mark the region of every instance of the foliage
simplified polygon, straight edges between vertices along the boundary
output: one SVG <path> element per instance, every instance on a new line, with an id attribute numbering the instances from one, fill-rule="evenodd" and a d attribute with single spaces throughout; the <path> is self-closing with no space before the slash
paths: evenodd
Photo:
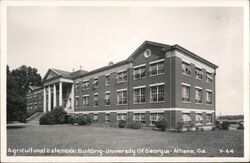
<path id="1" fill-rule="evenodd" d="M 178 121 L 176 124 L 176 130 L 179 132 L 181 132 L 183 128 L 183 122 Z"/>
<path id="2" fill-rule="evenodd" d="M 223 130 L 228 130 L 230 125 L 229 122 L 225 121 L 221 123 L 223 124 L 221 126 Z"/>
<path id="3" fill-rule="evenodd" d="M 135 121 L 128 123 L 128 126 L 126 127 L 133 129 L 141 129 L 142 127 L 142 125 L 140 121 Z"/>
<path id="4" fill-rule="evenodd" d="M 126 121 L 124 120 L 119 120 L 118 123 L 118 127 L 121 128 L 125 128 L 126 126 Z"/>
<path id="5" fill-rule="evenodd" d="M 158 121 L 157 120 L 155 124 L 157 128 L 158 128 L 162 131 L 165 131 L 168 126 L 168 123 L 166 119 L 162 119 Z"/>
<path id="6" fill-rule="evenodd" d="M 21 66 L 21 67 L 11 71 L 9 70 L 9 66 L 7 66 L 7 117 L 7 122 L 17 121 L 21 121 L 24 122 L 27 116 L 25 115 L 26 111 L 26 95 L 28 91 L 28 87 L 31 85 L 36 86 L 40 86 L 41 84 L 41 76 L 37 73 L 37 69 L 25 66 Z"/>
<path id="7" fill-rule="evenodd" d="M 66 121 L 67 113 L 65 112 L 63 107 L 61 106 L 56 106 L 51 112 L 54 117 L 55 121 L 54 123 L 57 124 L 62 124 L 66 123 Z"/>
<path id="8" fill-rule="evenodd" d="M 55 118 L 52 112 L 48 112 L 42 116 L 39 120 L 39 124 L 42 125 L 51 125 L 55 124 Z"/>
<path id="9" fill-rule="evenodd" d="M 70 115 L 68 116 L 67 117 L 67 123 L 74 124 L 75 122 L 75 117 L 71 115 Z"/>
<path id="10" fill-rule="evenodd" d="M 76 123 L 79 125 L 87 125 L 88 123 L 88 121 L 87 116 L 86 116 L 82 114 L 81 114 L 79 115 L 78 115 L 76 119 Z"/>
<path id="11" fill-rule="evenodd" d="M 244 130 L 244 126 L 243 123 L 239 123 L 239 127 L 238 125 L 237 129 Z"/>

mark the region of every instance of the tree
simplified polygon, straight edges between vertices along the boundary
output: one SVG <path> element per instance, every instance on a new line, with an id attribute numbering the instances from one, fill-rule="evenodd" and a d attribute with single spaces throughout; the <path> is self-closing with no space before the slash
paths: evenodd
<path id="1" fill-rule="evenodd" d="M 7 66 L 7 116 L 7 120 L 8 122 L 15 121 L 20 121 L 24 120 L 26 111 L 26 95 L 28 91 L 28 87 L 31 85 L 36 86 L 41 86 L 41 78 L 40 74 L 37 73 L 37 69 L 29 67 L 23 65 L 19 68 L 11 71 L 9 70 L 9 66 Z"/>

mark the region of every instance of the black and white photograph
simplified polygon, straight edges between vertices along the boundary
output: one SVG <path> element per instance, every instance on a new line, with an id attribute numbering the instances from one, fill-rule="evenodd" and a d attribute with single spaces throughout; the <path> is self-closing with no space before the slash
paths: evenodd
<path id="1" fill-rule="evenodd" d="M 103 0 L 91 1 L 18 1 L 6 0 L 1 2 L 1 162 L 139 162 L 245 162 L 249 162 L 249 0 L 233 1 L 204 1 L 144 1 L 140 0 L 130 1 L 107 1 Z"/>

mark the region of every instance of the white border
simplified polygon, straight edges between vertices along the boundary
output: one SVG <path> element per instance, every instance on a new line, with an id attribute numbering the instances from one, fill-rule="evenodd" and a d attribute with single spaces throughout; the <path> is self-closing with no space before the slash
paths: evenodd
<path id="1" fill-rule="evenodd" d="M 131 162 L 139 161 L 142 162 L 167 162 L 165 161 L 174 162 L 184 161 L 187 162 L 196 162 L 200 161 L 204 162 L 238 162 L 249 161 L 249 92 L 249 0 L 231 0 L 209 1 L 198 1 L 194 0 L 180 1 L 182 0 L 174 1 L 173 0 L 165 1 L 158 0 L 152 1 L 124 1 L 119 1 L 20 1 L 1 1 L 1 60 L 1 109 L 5 111 L 6 105 L 6 77 L 7 45 L 6 41 L 7 37 L 6 22 L 7 18 L 6 17 L 7 6 L 146 6 L 153 7 L 151 6 L 186 7 L 198 7 L 202 6 L 211 7 L 244 7 L 244 82 L 244 111 L 246 128 L 244 131 L 244 158 L 230 157 L 213 157 L 215 158 L 207 157 L 197 158 L 183 157 L 180 158 L 176 157 L 109 157 L 45 157 L 47 156 L 39 157 L 10 157 L 6 156 L 6 111 L 0 112 L 1 114 L 1 161 L 8 162 L 34 162 L 43 160 L 43 162 L 53 161 L 54 162 L 98 162 L 117 162 L 118 160 L 122 161 Z"/>

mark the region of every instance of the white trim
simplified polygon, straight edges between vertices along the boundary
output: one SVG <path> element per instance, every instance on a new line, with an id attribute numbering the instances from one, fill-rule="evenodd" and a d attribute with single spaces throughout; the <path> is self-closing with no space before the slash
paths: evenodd
<path id="1" fill-rule="evenodd" d="M 164 82 L 160 83 L 150 84 L 149 87 L 157 86 L 164 85 L 166 83 Z"/>
<path id="2" fill-rule="evenodd" d="M 82 83 L 89 82 L 91 80 L 89 79 L 85 79 L 87 80 L 82 80 Z M 75 82 L 78 83 L 80 82 Z"/>
<path id="3" fill-rule="evenodd" d="M 156 109 L 153 108 L 149 109 L 133 109 L 117 110 L 109 110 L 93 111 L 85 111 L 73 112 L 77 114 L 82 113 L 86 114 L 93 113 L 101 113 L 105 112 L 106 114 L 109 113 L 113 112 L 120 113 L 125 113 L 129 112 L 138 113 L 143 113 L 148 111 L 150 113 L 161 113 L 165 111 L 181 111 L 185 113 L 190 113 L 188 112 L 194 111 L 196 113 L 200 112 L 198 113 L 206 112 L 206 114 L 211 114 L 215 112 L 215 110 L 196 109 L 186 108 L 154 108 Z"/>
<path id="4" fill-rule="evenodd" d="M 79 96 L 75 96 L 75 98 L 79 98 Z"/>
<path id="5" fill-rule="evenodd" d="M 159 59 L 161 60 L 158 60 L 154 61 L 148 63 L 151 64 L 152 64 L 160 62 L 166 60 L 164 59 Z"/>
<path id="6" fill-rule="evenodd" d="M 207 89 L 205 90 L 212 93 L 213 91 L 209 89 Z"/>
<path id="7" fill-rule="evenodd" d="M 181 85 L 188 86 L 190 87 L 192 85 L 185 83 L 181 83 Z"/>
<path id="8" fill-rule="evenodd" d="M 127 69 L 125 70 L 121 70 L 116 72 L 117 74 L 125 72 L 127 73 Z"/>
<path id="9" fill-rule="evenodd" d="M 146 88 L 146 85 L 142 86 L 138 86 L 132 88 L 134 89 Z"/>
<path id="10" fill-rule="evenodd" d="M 82 95 L 82 97 L 89 97 L 89 94 L 84 94 L 86 95 Z"/>
<path id="11" fill-rule="evenodd" d="M 57 71 L 52 68 L 49 69 L 51 70 L 58 75 L 63 75 L 57 72 Z"/>
<path id="12" fill-rule="evenodd" d="M 116 90 L 116 92 L 125 91 L 127 91 L 127 88 L 122 89 Z"/>
<path id="13" fill-rule="evenodd" d="M 106 91 L 105 94 L 108 93 L 112 92 L 110 91 Z"/>
<path id="14" fill-rule="evenodd" d="M 140 64 L 142 65 L 137 65 L 132 68 L 134 69 L 139 68 L 147 65 L 145 64 Z"/>
<path id="15" fill-rule="evenodd" d="M 94 93 L 94 95 L 98 95 L 100 93 Z"/>
<path id="16" fill-rule="evenodd" d="M 196 86 L 194 87 L 197 89 L 203 90 L 201 89 L 203 88 Z"/>

